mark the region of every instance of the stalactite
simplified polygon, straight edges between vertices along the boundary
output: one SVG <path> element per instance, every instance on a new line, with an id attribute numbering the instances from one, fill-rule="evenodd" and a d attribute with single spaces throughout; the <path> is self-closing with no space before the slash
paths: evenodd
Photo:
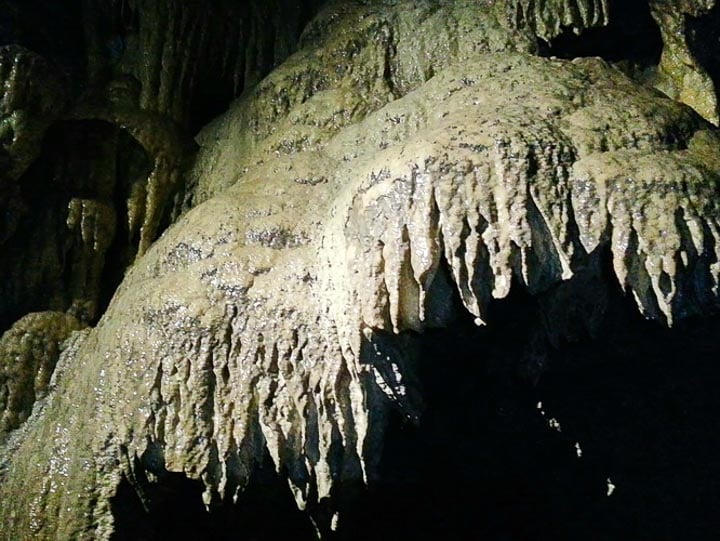
<path id="1" fill-rule="evenodd" d="M 563 27 L 571 29 L 578 34 L 587 29 L 607 24 L 610 14 L 608 0 L 508 0 L 501 3 L 508 14 L 511 23 L 520 27 L 527 25 L 540 38 L 546 41 L 550 41 L 561 33 Z"/>
<path id="2" fill-rule="evenodd" d="M 468 310 L 482 325 L 489 299 L 506 297 L 514 284 L 549 298 L 560 283 L 572 283 L 576 272 L 588 273 L 603 250 L 611 250 L 616 278 L 648 316 L 667 321 L 717 303 L 718 259 L 717 134 L 688 109 L 636 85 L 598 59 L 572 62 L 503 53 L 480 55 L 448 67 L 419 88 L 338 131 L 322 151 L 298 152 L 251 166 L 239 182 L 189 212 L 132 268 L 100 324 L 75 352 L 74 365 L 85 368 L 61 374 L 58 389 L 43 406 L 45 418 L 32 423 L 0 490 L 41 495 L 28 515 L 0 514 L 4 532 L 29 531 L 40 537 L 67 537 L 83 531 L 104 539 L 114 530 L 107 504 L 123 474 L 143 492 L 142 470 L 155 464 L 203 481 L 207 506 L 241 492 L 266 447 L 278 471 L 286 474 L 299 506 L 312 512 L 320 500 L 331 505 L 339 485 L 365 482 L 373 477 L 388 411 L 396 406 L 407 418 L 418 419 L 421 406 L 413 383 L 411 350 L 399 344 L 404 331 L 447 325 L 455 309 Z M 29 450 L 49 430 L 74 435 L 45 450 Z M 72 417 L 57 417 L 67 397 L 85 397 Z M 42 492 L 43 479 L 56 479 L 62 469 L 62 491 Z M 273 80 L 296 73 L 297 65 L 290 61 Z M 464 307 L 446 306 L 455 288 Z M 220 143 L 233 149 L 242 132 Z M 86 433 L 83 419 L 92 416 L 94 431 Z M 618 118 L 613 126 L 597 118 Z"/>
<path id="3" fill-rule="evenodd" d="M 115 528 L 111 502 L 123 478 L 141 495 L 156 471 L 179 472 L 202 483 L 207 507 L 238 497 L 267 450 L 278 473 L 286 477 L 299 507 L 313 513 L 322 505 L 333 511 L 339 488 L 367 483 L 374 477 L 389 413 L 396 408 L 413 423 L 419 420 L 423 401 L 413 375 L 415 333 L 450 324 L 460 311 L 470 313 L 478 326 L 487 324 L 488 305 L 519 287 L 542 297 L 548 311 L 563 304 L 574 289 L 600 279 L 600 258 L 610 253 L 614 278 L 646 316 L 671 324 L 678 318 L 717 308 L 720 276 L 719 135 L 689 108 L 639 86 L 600 59 L 557 60 L 534 57 L 537 37 L 550 40 L 564 25 L 579 30 L 605 22 L 608 6 L 601 1 L 513 2 L 479 12 L 473 3 L 413 7 L 393 2 L 331 5 L 308 27 L 302 48 L 261 82 L 260 75 L 286 52 L 261 7 L 235 27 L 247 36 L 217 36 L 203 3 L 139 0 L 113 1 L 108 9 L 135 12 L 144 57 L 122 59 L 140 84 L 139 97 L 89 98 L 68 114 L 73 121 L 100 121 L 111 135 L 91 154 L 104 163 L 93 173 L 115 171 L 117 153 L 104 153 L 120 127 L 146 151 L 151 170 L 147 179 L 129 179 L 126 217 L 116 215 L 112 180 L 101 181 L 94 195 L 68 193 L 63 218 L 79 260 L 78 291 L 90 292 L 119 220 L 127 218 L 129 239 L 137 238 L 139 256 L 93 331 L 69 335 L 68 315 L 58 316 L 62 332 L 45 336 L 51 349 L 70 335 L 48 396 L 36 403 L 34 415 L 0 449 L 0 533 L 5 539 L 110 538 Z M 177 128 L 202 73 L 197 59 L 212 57 L 243 72 L 244 96 L 197 137 L 200 149 L 189 188 L 194 205 L 157 241 L 162 211 L 178 183 L 187 146 Z M 572 322 L 543 314 L 550 342 L 568 338 L 574 326 L 594 326 L 603 306 L 577 312 L 592 321 Z M 71 296 L 71 312 L 88 321 L 92 299 Z M 239 44 L 235 61 L 215 47 L 226 41 Z M 44 360 L 36 353 L 24 365 Z"/>
<path id="4" fill-rule="evenodd" d="M 66 224 L 70 235 L 77 247 L 74 261 L 70 262 L 68 271 L 73 278 L 70 290 L 72 303 L 68 310 L 76 315 L 83 321 L 92 321 L 98 314 L 98 303 L 101 277 L 106 255 L 115 235 L 117 218 L 114 207 L 97 199 L 86 199 L 74 198 L 69 201 Z"/>

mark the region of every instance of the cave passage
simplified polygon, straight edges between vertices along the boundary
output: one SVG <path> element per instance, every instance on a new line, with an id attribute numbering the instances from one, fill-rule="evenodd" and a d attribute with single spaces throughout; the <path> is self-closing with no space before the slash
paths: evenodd
<path id="1" fill-rule="evenodd" d="M 711 539 L 717 531 L 712 517 L 720 501 L 713 481 L 720 473 L 720 428 L 716 413 L 720 407 L 717 335 L 720 319 L 685 323 L 670 331 L 642 319 L 628 299 L 617 300 L 598 340 L 588 338 L 547 352 L 547 371 L 535 386 L 515 360 L 524 357 L 528 333 L 519 317 L 534 310 L 534 300 L 518 295 L 498 305 L 493 328 L 476 330 L 469 318 L 451 330 L 435 331 L 422 338 L 421 376 L 428 408 L 418 428 L 396 418 L 387 437 L 380 481 L 368 491 L 363 507 L 351 507 L 341 528 L 342 539 L 365 539 L 375 531 L 392 532 L 387 538 L 428 539 L 556 540 L 561 539 Z"/>

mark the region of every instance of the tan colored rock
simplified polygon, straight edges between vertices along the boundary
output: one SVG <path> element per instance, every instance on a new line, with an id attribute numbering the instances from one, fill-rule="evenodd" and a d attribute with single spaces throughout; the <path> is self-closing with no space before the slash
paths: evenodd
<path id="1" fill-rule="evenodd" d="M 0 514 L 4 533 L 29 532 L 37 538 L 70 537 L 82 532 L 102 540 L 113 530 L 109 502 L 122 475 L 135 479 L 133 463 L 153 442 L 165 467 L 203 481 L 210 495 L 231 496 L 243 487 L 266 445 L 279 470 L 286 471 L 300 507 L 313 495 L 331 499 L 337 481 L 360 481 L 371 473 L 381 445 L 385 413 L 394 403 L 411 418 L 420 407 L 409 384 L 412 361 L 392 337 L 396 333 L 446 324 L 454 309 L 467 309 L 481 321 L 487 299 L 507 296 L 513 277 L 534 293 L 547 292 L 590 264 L 604 248 L 612 251 L 617 278 L 649 316 L 671 321 L 676 313 L 703 309 L 692 299 L 715 299 L 720 254 L 704 252 L 717 238 L 718 136 L 691 110 L 637 85 L 600 60 L 553 61 L 515 53 L 481 54 L 449 66 L 419 88 L 338 131 L 322 149 L 281 153 L 273 159 L 255 160 L 237 182 L 187 213 L 133 267 L 100 324 L 81 346 L 38 419 L 27 426 L 8 470 L 2 493 L 36 495 L 27 515 Z M 225 136 L 229 124 L 219 123 L 205 134 L 218 155 L 231 150 L 247 135 Z M 458 291 L 465 308 L 446 305 L 452 288 Z M 50 493 L 41 487 L 50 481 L 63 487 Z M 69 399 L 79 407 L 70 414 L 64 408 Z M 60 430 L 67 438 L 54 440 L 48 436 Z M 228 118 L 247 107 L 242 100 Z"/>
<path id="2" fill-rule="evenodd" d="M 650 3 L 652 15 L 660 28 L 664 45 L 655 86 L 670 97 L 687 104 L 709 121 L 716 125 L 720 122 L 720 110 L 718 106 L 718 93 L 712 78 L 700 64 L 690 50 L 687 39 L 687 16 L 697 17 L 705 13 L 715 5 L 715 0 L 686 0 L 682 1 L 652 0 Z"/>
<path id="3" fill-rule="evenodd" d="M 718 303 L 720 140 L 716 130 L 688 107 L 638 85 L 600 59 L 554 60 L 528 55 L 531 39 L 493 12 L 474 36 L 507 37 L 511 51 L 453 46 L 451 40 L 403 42 L 403 17 L 423 19 L 428 29 L 452 37 L 469 22 L 461 2 L 438 18 L 423 6 L 402 14 L 388 4 L 333 4 L 307 31 L 304 47 L 202 132 L 194 176 L 195 204 L 132 266 L 100 323 L 63 355 L 55 389 L 0 453 L 1 497 L 0 530 L 5 539 L 111 538 L 114 528 L 110 502 L 124 476 L 142 493 L 143 457 L 204 483 L 206 504 L 241 492 L 266 449 L 288 480 L 300 508 L 333 499 L 338 484 L 367 482 L 380 456 L 387 412 L 394 407 L 416 419 L 421 405 L 412 377 L 411 332 L 447 325 L 461 309 L 482 325 L 489 299 L 507 297 L 513 284 L 543 296 L 548 307 L 572 297 L 563 286 L 594 278 L 603 252 L 611 254 L 615 278 L 646 315 L 670 324 L 678 316 L 699 312 Z M 400 59 L 392 58 L 393 47 L 408 47 Z M 563 334 L 548 317 L 548 333 Z"/>
<path id="4" fill-rule="evenodd" d="M 57 312 L 42 312 L 26 315 L 0 337 L 0 433 L 15 429 L 30 415 L 34 403 L 45 396 L 64 341 L 75 331 L 79 330 L 84 326 L 72 316 Z"/>

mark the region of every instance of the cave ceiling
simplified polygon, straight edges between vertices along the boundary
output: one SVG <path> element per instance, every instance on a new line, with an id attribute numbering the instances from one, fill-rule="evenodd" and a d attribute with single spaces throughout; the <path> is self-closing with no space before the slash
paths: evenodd
<path id="1" fill-rule="evenodd" d="M 397 516 L 423 515 L 431 532 L 433 511 L 420 495 L 444 486 L 448 538 L 468 539 L 482 530 L 492 539 L 514 538 L 489 515 L 460 534 L 470 503 L 454 501 L 448 485 L 472 480 L 482 505 L 497 505 L 504 485 L 511 500 L 528 487 L 567 485 L 529 498 L 538 515 L 572 504 L 591 517 L 567 524 L 561 513 L 527 539 L 550 539 L 565 526 L 577 534 L 599 519 L 622 530 L 628 508 L 659 528 L 675 516 L 640 495 L 616 509 L 606 503 L 616 489 L 608 463 L 631 480 L 641 445 L 626 438 L 672 424 L 666 394 L 681 392 L 711 432 L 714 394 L 683 383 L 720 379 L 707 359 L 716 358 L 720 275 L 719 6 L 712 0 L 467 0 L 265 1 L 83 0 L 59 2 L 0 0 L 0 537 L 4 539 L 183 539 L 183 524 L 165 517 L 184 508 L 207 538 L 283 538 L 354 538 L 404 529 L 381 512 L 398 505 Z M 666 433 L 686 435 L 709 482 L 720 468 L 702 453 L 720 449 L 720 441 L 691 438 L 695 424 L 677 424 Z M 509 443 L 525 431 L 554 449 L 547 463 Z M 691 470 L 673 474 L 667 494 L 678 494 L 696 478 Z M 642 429 L 611 420 L 609 412 L 650 419 Z M 533 477 L 550 463 L 562 471 L 550 480 Z M 594 465 L 578 471 L 585 441 Z M 524 484 L 503 481 L 496 471 L 510 472 Z M 600 435 L 618 437 L 617 453 Z M 564 417 L 575 422 L 574 431 L 561 431 Z M 679 456 L 665 438 L 657 448 Z"/>

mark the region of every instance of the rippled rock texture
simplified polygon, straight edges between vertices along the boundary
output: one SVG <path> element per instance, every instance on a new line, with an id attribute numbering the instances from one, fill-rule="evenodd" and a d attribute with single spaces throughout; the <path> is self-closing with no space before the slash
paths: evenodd
<path id="1" fill-rule="evenodd" d="M 273 43 L 278 64 L 295 45 L 282 45 L 283 20 L 253 11 L 251 36 L 232 34 L 234 58 L 222 60 L 237 87 L 243 65 L 243 94 L 189 142 L 193 98 L 202 86 L 187 47 L 214 58 L 217 36 L 210 12 L 191 2 L 181 9 L 171 2 L 120 2 L 114 8 L 125 28 L 105 57 L 89 56 L 91 79 L 109 68 L 114 75 L 106 85 L 70 106 L 37 155 L 63 169 L 80 172 L 50 199 L 47 225 L 21 224 L 2 249 L 13 256 L 0 265 L 8 277 L 5 316 L 43 310 L 20 319 L 0 340 L 2 430 L 14 429 L 0 447 L 0 531 L 5 539 L 162 538 L 163 533 L 137 517 L 178 510 L 162 491 L 171 486 L 198 496 L 209 510 L 227 509 L 231 501 L 245 502 L 264 475 L 290 487 L 295 505 L 312 519 L 307 535 L 353 537 L 342 525 L 347 508 L 353 522 L 353 495 L 388 479 L 387 456 L 412 455 L 396 439 L 398 423 L 433 429 L 433 419 L 457 419 L 457 433 L 473 432 L 470 403 L 460 402 L 456 414 L 437 416 L 453 393 L 428 355 L 437 332 L 463 359 L 476 354 L 502 382 L 518 377 L 534 389 L 547 370 L 549 352 L 569 342 L 602 337 L 610 321 L 628 320 L 627 298 L 644 317 L 669 327 L 682 319 L 707 317 L 717 309 L 720 274 L 720 134 L 714 126 L 712 78 L 703 71 L 704 88 L 693 85 L 700 64 L 695 64 L 671 99 L 601 58 L 542 58 L 543 41 L 607 24 L 614 14 L 606 1 L 564 2 L 329 2 L 305 28 L 295 52 L 258 83 L 260 41 Z M 483 380 L 475 365 L 458 365 L 448 380 L 465 390 L 464 378 Z M 659 70 L 670 70 L 668 55 L 686 45 L 666 40 Z M 287 521 L 304 521 L 282 497 L 275 502 Z M 37 182 L 48 174 L 40 159 L 26 180 Z M 653 17 L 675 18 L 660 2 L 651 2 Z M 79 141 L 74 152 L 62 152 L 65 133 Z M 529 417 L 510 415 L 503 423 L 522 427 Z M 272 20 L 272 39 L 252 25 Z M 515 312 L 493 317 L 505 301 Z M 683 98 L 691 87 L 706 101 Z M 559 430 L 555 418 L 536 426 Z M 162 19 L 165 34 L 147 25 Z M 28 262 L 37 253 L 47 253 L 40 264 Z M 547 415 L 539 403 L 532 414 Z"/>

